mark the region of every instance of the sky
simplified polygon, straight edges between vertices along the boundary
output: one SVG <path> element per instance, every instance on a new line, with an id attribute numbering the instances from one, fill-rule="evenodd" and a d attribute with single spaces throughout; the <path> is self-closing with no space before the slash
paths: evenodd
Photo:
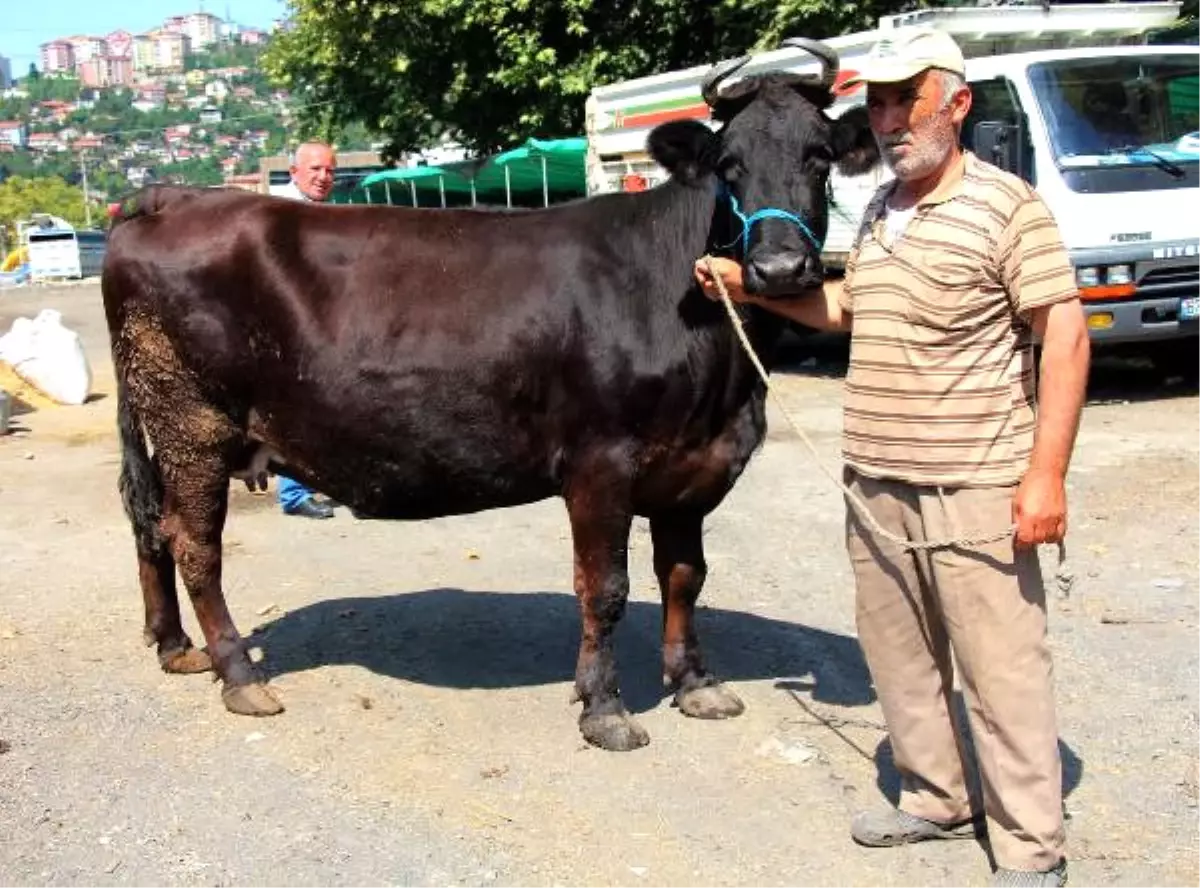
<path id="1" fill-rule="evenodd" d="M 117 29 L 137 33 L 160 26 L 166 17 L 204 10 L 225 19 L 227 9 L 232 20 L 246 27 L 268 28 L 273 20 L 283 17 L 288 7 L 284 0 L 147 0 L 0 0 L 0 55 L 11 59 L 13 76 L 24 76 L 31 62 L 40 63 L 39 45 L 52 39 L 79 34 L 101 37 Z"/>

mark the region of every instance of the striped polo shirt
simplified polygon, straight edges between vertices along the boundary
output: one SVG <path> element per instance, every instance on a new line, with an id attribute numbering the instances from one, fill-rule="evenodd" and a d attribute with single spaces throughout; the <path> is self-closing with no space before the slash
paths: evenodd
<path id="1" fill-rule="evenodd" d="M 1030 310 L 1077 297 L 1074 275 L 1055 223 L 1046 206 L 1027 183 L 966 153 L 935 192 L 922 199 L 904 231 L 892 242 L 885 229 L 886 202 L 896 183 L 885 183 L 868 206 L 847 266 L 841 303 L 853 316 L 850 364 L 845 388 L 843 452 L 846 464 L 865 475 L 924 485 L 1000 486 L 1018 483 L 1032 451 L 1035 416 L 1035 375 Z"/>

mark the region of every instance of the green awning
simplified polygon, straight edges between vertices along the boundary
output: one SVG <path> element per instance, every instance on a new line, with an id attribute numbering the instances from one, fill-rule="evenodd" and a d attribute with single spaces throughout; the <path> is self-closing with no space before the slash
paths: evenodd
<path id="1" fill-rule="evenodd" d="M 364 179 L 359 185 L 376 199 L 390 194 L 391 202 L 410 204 L 414 192 L 421 206 L 437 205 L 441 195 L 472 198 L 480 203 L 506 204 L 510 196 L 518 203 L 542 202 L 543 198 L 566 199 L 586 195 L 586 138 L 555 140 L 531 139 L 522 146 L 487 158 L 430 166 L 402 168 L 380 171 Z"/>
<path id="2" fill-rule="evenodd" d="M 360 187 L 384 181 L 400 182 L 417 181 L 425 179 L 435 179 L 445 171 L 440 167 L 425 166 L 387 170 L 371 174 L 359 183 Z"/>
<path id="3" fill-rule="evenodd" d="M 499 177 L 503 178 L 503 169 L 507 168 L 514 188 L 519 180 L 523 189 L 531 190 L 541 187 L 544 168 L 551 190 L 586 192 L 585 159 L 588 142 L 584 137 L 558 140 L 545 140 L 531 139 L 522 147 L 497 155 L 483 171 L 485 175 L 493 171 L 490 167 L 500 167 Z"/>

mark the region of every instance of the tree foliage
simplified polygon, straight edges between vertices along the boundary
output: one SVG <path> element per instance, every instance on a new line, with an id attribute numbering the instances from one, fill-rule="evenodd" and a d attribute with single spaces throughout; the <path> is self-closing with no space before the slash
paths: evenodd
<path id="1" fill-rule="evenodd" d="M 721 0 L 704 4 L 683 0 L 342 0 L 289 0 L 292 26 L 274 39 L 263 60 L 269 74 L 292 91 L 300 106 L 300 117 L 309 135 L 335 136 L 347 125 L 358 120 L 387 141 L 387 153 L 393 156 L 448 133 L 481 152 L 511 145 L 529 136 L 554 137 L 580 134 L 587 94 L 599 84 L 715 61 L 751 49 L 775 46 L 782 36 L 801 35 L 826 38 L 868 26 L 882 13 L 917 4 L 882 0 L 846 4 L 832 0 Z"/>
<path id="2" fill-rule="evenodd" d="M 48 213 L 62 218 L 76 226 L 83 226 L 86 218 L 82 191 L 57 177 L 29 178 L 15 176 L 0 183 L 0 223 L 6 230 L 9 243 L 14 243 L 16 234 L 15 223 L 22 220 L 28 220 L 33 213 Z"/>
<path id="3" fill-rule="evenodd" d="M 211 157 L 185 159 L 174 163 L 162 164 L 156 167 L 157 181 L 167 183 L 187 184 L 204 187 L 222 185 L 223 176 L 218 159 Z"/>
<path id="4" fill-rule="evenodd" d="M 257 45 L 221 42 L 208 49 L 188 54 L 184 60 L 185 70 L 205 70 L 235 67 L 253 67 L 256 63 L 261 51 Z"/>
<path id="5" fill-rule="evenodd" d="M 47 100 L 74 101 L 78 98 L 81 86 L 80 82 L 77 78 L 58 76 L 42 76 L 35 78 L 27 78 L 21 82 L 20 86 L 27 91 L 31 101 L 38 102 Z"/>

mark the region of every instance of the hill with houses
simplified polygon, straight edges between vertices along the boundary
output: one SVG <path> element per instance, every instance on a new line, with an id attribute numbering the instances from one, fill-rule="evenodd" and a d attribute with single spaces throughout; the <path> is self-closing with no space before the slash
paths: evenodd
<path id="1" fill-rule="evenodd" d="M 0 178 L 59 176 L 76 185 L 87 175 L 89 188 L 99 196 L 118 194 L 153 180 L 201 185 L 236 184 L 257 173 L 260 157 L 284 151 L 288 140 L 290 96 L 284 91 L 272 88 L 259 68 L 259 58 L 271 39 L 268 31 L 242 28 L 203 13 L 169 18 L 160 29 L 135 35 L 119 30 L 103 38 L 80 36 L 51 41 L 41 47 L 42 64 L 0 94 Z"/>

